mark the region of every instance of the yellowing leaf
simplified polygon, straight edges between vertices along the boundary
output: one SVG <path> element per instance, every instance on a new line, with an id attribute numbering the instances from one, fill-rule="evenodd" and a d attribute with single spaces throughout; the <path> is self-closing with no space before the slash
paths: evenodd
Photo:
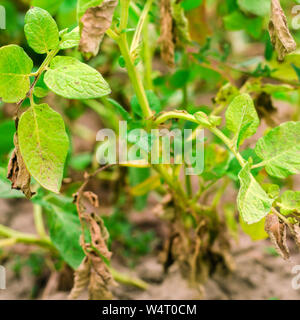
<path id="1" fill-rule="evenodd" d="M 29 90 L 30 86 L 30 82 L 29 75 L 31 73 L 33 66 L 33 62 L 28 56 L 22 48 L 16 45 L 11 45 L 0 48 L 0 98 L 5 102 L 14 103 L 19 101 L 23 99 L 26 95 Z"/>
<path id="2" fill-rule="evenodd" d="M 41 184 L 45 188 L 58 194 L 61 186 L 63 175 L 64 165 L 68 150 L 69 144 L 68 137 L 65 130 L 65 126 L 62 118 L 58 113 L 54 111 L 46 104 L 35 105 L 22 114 L 19 123 L 18 130 L 19 144 L 20 150 L 26 166 L 28 170 L 35 180 Z"/>

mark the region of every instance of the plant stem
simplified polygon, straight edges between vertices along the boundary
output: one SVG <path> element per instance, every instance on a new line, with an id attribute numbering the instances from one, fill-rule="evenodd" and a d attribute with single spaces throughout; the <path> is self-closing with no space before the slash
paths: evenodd
<path id="1" fill-rule="evenodd" d="M 50 249 L 51 252 L 57 253 L 56 249 L 49 238 L 48 237 L 42 238 L 38 237 L 35 235 L 20 232 L 12 229 L 3 225 L 0 225 L 0 236 L 10 239 L 14 239 L 15 243 L 20 243 L 36 245 L 46 249 Z"/>
<path id="2" fill-rule="evenodd" d="M 145 85 L 146 89 L 151 90 L 153 90 L 152 71 L 152 55 L 153 53 L 151 47 L 150 49 L 149 40 L 149 34 L 148 30 L 149 24 L 149 17 L 147 17 L 143 28 L 143 54 L 144 60 L 145 76 Z"/>
<path id="3" fill-rule="evenodd" d="M 47 234 L 44 225 L 43 216 L 42 212 L 42 208 L 40 205 L 36 204 L 34 204 L 34 220 L 36 229 L 39 236 L 43 239 L 43 238 L 47 238 Z"/>
<path id="4" fill-rule="evenodd" d="M 114 280 L 120 283 L 127 285 L 135 286 L 136 287 L 143 290 L 147 290 L 148 288 L 148 284 L 145 282 L 139 279 L 130 277 L 130 276 L 119 272 L 113 268 L 112 267 L 108 267 L 112 276 L 113 276 Z"/>
<path id="5" fill-rule="evenodd" d="M 125 61 L 128 74 L 140 105 L 144 116 L 147 119 L 152 117 L 152 112 L 150 108 L 149 104 L 143 84 L 139 73 L 138 73 L 133 60 L 130 54 L 129 48 L 127 40 L 127 36 L 126 32 L 122 32 L 122 30 L 126 29 L 128 21 L 129 0 L 121 0 L 121 18 L 120 27 L 121 33 L 117 41 L 122 55 Z"/>

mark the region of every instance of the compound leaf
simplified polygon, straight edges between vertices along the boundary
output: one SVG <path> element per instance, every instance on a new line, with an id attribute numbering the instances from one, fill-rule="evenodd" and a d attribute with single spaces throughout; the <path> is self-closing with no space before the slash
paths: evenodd
<path id="1" fill-rule="evenodd" d="M 65 126 L 62 118 L 58 113 L 54 111 L 46 104 L 32 106 L 30 109 L 23 113 L 20 119 L 18 129 L 19 147 L 26 166 L 28 170 L 35 180 L 41 184 L 45 188 L 58 194 L 62 182 L 64 165 L 69 145 L 69 141 L 65 130 Z"/>
<path id="2" fill-rule="evenodd" d="M 257 222 L 264 218 L 270 211 L 272 207 L 273 199 L 270 199 L 266 193 L 255 179 L 251 173 L 251 163 L 247 163 L 244 167 L 239 174 L 240 188 L 237 201 L 239 211 L 243 220 L 248 224 L 252 224 Z"/>
<path id="3" fill-rule="evenodd" d="M 34 7 L 28 11 L 25 17 L 25 24 L 24 29 L 26 38 L 30 47 L 36 52 L 40 54 L 46 53 L 53 49 L 57 48 L 59 44 L 59 33 L 57 25 L 55 21 L 52 17 L 46 10 L 36 7 Z"/>
<path id="4" fill-rule="evenodd" d="M 262 159 L 266 170 L 269 175 L 279 178 L 285 178 L 292 174 L 296 174 L 300 172 L 300 122 L 286 122 L 271 130 L 263 137 L 258 140 L 255 149 L 256 154 Z"/>
<path id="5" fill-rule="evenodd" d="M 33 67 L 33 62 L 28 56 L 22 48 L 16 45 L 8 45 L 0 48 L 0 97 L 4 102 L 13 103 L 17 102 L 24 98 L 29 90 L 30 86 L 30 82 L 29 75 Z"/>
<path id="6" fill-rule="evenodd" d="M 46 73 L 44 79 L 45 82 L 50 89 L 57 94 L 66 98 L 73 99 L 83 99 L 98 98 L 107 95 L 111 92 L 109 86 L 98 71 L 72 57 L 67 57 L 57 56 L 52 60 L 50 68 Z"/>
<path id="7" fill-rule="evenodd" d="M 252 98 L 247 94 L 241 94 L 233 99 L 228 108 L 226 112 L 226 125 L 229 130 L 236 134 L 236 140 L 241 144 L 247 138 L 251 137 L 256 131 L 259 125 L 259 120 Z"/>

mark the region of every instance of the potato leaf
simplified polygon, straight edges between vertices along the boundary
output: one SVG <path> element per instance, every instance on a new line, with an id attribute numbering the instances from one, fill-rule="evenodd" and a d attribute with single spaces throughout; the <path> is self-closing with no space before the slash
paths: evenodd
<path id="1" fill-rule="evenodd" d="M 44 79 L 47 86 L 55 93 L 66 98 L 73 99 L 81 99 L 98 98 L 107 95 L 111 92 L 109 86 L 98 71 L 72 57 L 66 57 L 58 56 L 53 59 L 49 69 L 46 73 Z"/>
<path id="2" fill-rule="evenodd" d="M 252 224 L 257 222 L 264 218 L 270 211 L 274 200 L 269 198 L 266 192 L 262 188 L 252 175 L 250 170 L 251 166 L 251 163 L 247 163 L 244 167 L 239 173 L 240 187 L 237 202 L 239 211 L 243 220 L 248 224 Z"/>
<path id="3" fill-rule="evenodd" d="M 271 130 L 263 137 L 258 140 L 255 149 L 256 154 L 262 159 L 268 174 L 278 178 L 285 178 L 292 174 L 296 174 L 300 172 L 300 122 L 286 122 Z"/>
<path id="4" fill-rule="evenodd" d="M 226 112 L 226 124 L 227 128 L 235 134 L 236 140 L 238 145 L 243 143 L 244 139 L 251 137 L 256 131 L 259 125 L 259 120 L 252 98 L 247 94 L 242 94 L 233 99 L 228 108 Z"/>
<path id="5" fill-rule="evenodd" d="M 238 4 L 241 10 L 247 13 L 253 14 L 259 16 L 264 16 L 268 14 L 270 10 L 270 0 L 238 0 Z"/>
<path id="6" fill-rule="evenodd" d="M 25 17 L 25 24 L 24 29 L 26 38 L 30 47 L 36 52 L 42 54 L 46 53 L 53 49 L 57 48 L 59 44 L 59 33 L 57 25 L 55 21 L 52 17 L 46 10 L 36 7 L 28 11 Z"/>
<path id="7" fill-rule="evenodd" d="M 24 98 L 29 90 L 30 86 L 30 82 L 29 75 L 31 73 L 33 66 L 33 62 L 28 56 L 22 48 L 16 45 L 8 45 L 0 48 L 0 97 L 4 102 L 13 103 L 17 102 Z"/>
<path id="8" fill-rule="evenodd" d="M 63 175 L 64 165 L 69 145 L 68 137 L 65 130 L 65 126 L 62 118 L 58 113 L 54 111 L 46 104 L 34 105 L 24 113 L 22 115 L 20 119 L 18 129 L 19 145 L 21 153 L 27 168 L 31 175 L 45 188 L 58 194 L 61 186 Z"/>

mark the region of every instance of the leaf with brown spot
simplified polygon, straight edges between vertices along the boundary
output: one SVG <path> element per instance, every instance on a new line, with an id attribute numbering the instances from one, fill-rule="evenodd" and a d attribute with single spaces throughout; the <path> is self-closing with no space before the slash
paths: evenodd
<path id="1" fill-rule="evenodd" d="M 173 20 L 171 6 L 171 0 L 160 0 L 160 36 L 159 41 L 161 48 L 161 56 L 164 62 L 170 67 L 174 67 L 174 60 L 175 46 L 173 34 Z"/>
<path id="2" fill-rule="evenodd" d="M 272 43 L 278 55 L 278 61 L 283 61 L 285 56 L 296 49 L 296 43 L 293 38 L 288 28 L 287 20 L 285 15 L 281 7 L 279 0 L 272 0 L 271 7 L 271 18 L 269 24 L 269 31 Z"/>
<path id="3" fill-rule="evenodd" d="M 286 225 L 280 221 L 277 215 L 275 214 L 270 214 L 266 216 L 265 229 L 265 230 L 269 235 L 272 242 L 274 244 L 277 251 L 283 258 L 284 260 L 289 259 L 289 250 L 287 246 L 286 239 Z"/>
<path id="4" fill-rule="evenodd" d="M 13 152 L 10 160 L 8 166 L 8 172 L 7 177 L 12 183 L 12 189 L 21 190 L 28 199 L 30 199 L 34 194 L 31 190 L 30 188 L 31 176 L 26 167 L 22 157 L 19 149 L 18 138 L 17 134 L 15 134 L 14 139 L 15 148 Z"/>
<path id="5" fill-rule="evenodd" d="M 80 25 L 81 37 L 79 46 L 79 50 L 87 57 L 85 58 L 90 58 L 97 55 L 99 51 L 100 45 L 104 36 L 105 32 L 110 28 L 115 8 L 119 2 L 116 0 L 104 0 L 99 6 L 88 8 L 84 15 L 80 19 Z"/>

